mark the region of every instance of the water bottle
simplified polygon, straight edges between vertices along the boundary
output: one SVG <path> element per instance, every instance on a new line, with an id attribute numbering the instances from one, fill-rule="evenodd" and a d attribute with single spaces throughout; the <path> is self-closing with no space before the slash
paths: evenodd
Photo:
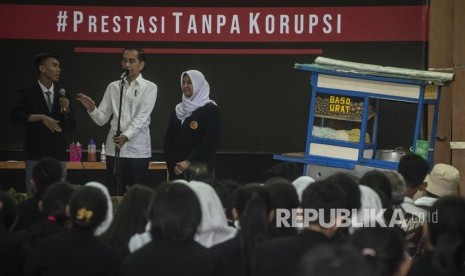
<path id="1" fill-rule="evenodd" d="M 95 162 L 96 160 L 96 145 L 93 139 L 90 139 L 90 141 L 88 145 L 87 152 L 87 161 L 90 162 Z"/>
<path id="2" fill-rule="evenodd" d="M 101 162 L 106 162 L 106 156 L 105 145 L 103 142 L 102 145 L 100 159 Z"/>

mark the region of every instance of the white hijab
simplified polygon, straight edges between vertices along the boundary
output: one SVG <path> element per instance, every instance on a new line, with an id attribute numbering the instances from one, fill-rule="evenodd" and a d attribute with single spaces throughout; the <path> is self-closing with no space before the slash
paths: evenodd
<path id="1" fill-rule="evenodd" d="M 96 229 L 94 233 L 94 236 L 99 236 L 108 230 L 109 227 L 112 222 L 113 218 L 113 206 L 110 195 L 106 186 L 98 182 L 89 182 L 84 186 L 88 186 L 96 188 L 102 191 L 104 194 L 107 200 L 107 213 L 104 220 L 101 223 Z"/>
<path id="2" fill-rule="evenodd" d="M 184 180 L 180 179 L 172 182 L 180 183 L 186 185 L 193 190 L 199 200 L 202 214 L 201 222 L 195 235 L 194 240 L 208 248 L 234 237 L 237 231 L 235 228 L 228 226 L 227 220 L 220 200 L 214 189 L 209 185 L 205 183 L 197 181 L 188 182 Z M 134 252 L 152 240 L 150 232 L 151 224 L 147 223 L 145 232 L 140 234 L 136 234 L 132 236 L 129 242 L 129 246 L 130 252 Z"/>
<path id="3" fill-rule="evenodd" d="M 302 195 L 304 190 L 311 184 L 315 182 L 315 181 L 312 177 L 308 176 L 300 176 L 292 182 L 292 184 L 295 188 L 297 192 L 300 204 L 302 201 Z"/>
<path id="4" fill-rule="evenodd" d="M 182 73 L 181 76 L 181 88 L 182 90 L 183 78 L 184 74 L 186 74 L 190 77 L 193 87 L 193 92 L 190 98 L 185 97 L 183 93 L 182 98 L 182 102 L 176 105 L 175 110 L 177 118 L 183 123 L 186 118 L 190 117 L 193 112 L 199 108 L 209 103 L 217 104 L 209 98 L 210 91 L 210 87 L 204 76 L 200 71 L 194 70 L 190 70 Z"/>
<path id="5" fill-rule="evenodd" d="M 200 203 L 202 215 L 202 219 L 194 239 L 207 248 L 232 238 L 236 235 L 236 229 L 228 225 L 225 213 L 221 202 L 215 190 L 209 185 L 205 183 L 197 181 L 190 181 L 186 185 L 194 191 L 198 198 Z"/>
<path id="6" fill-rule="evenodd" d="M 382 205 L 381 200 L 378 194 L 374 190 L 367 186 L 363 185 L 358 185 L 360 192 L 361 207 L 358 211 L 356 220 L 353 216 L 352 218 L 353 222 L 352 227 L 348 230 L 352 233 L 355 229 L 360 227 L 360 224 L 369 225 L 374 225 L 376 221 L 367 210 L 372 210 L 372 212 L 377 213 L 382 210 Z M 380 219 L 384 221 L 384 218 L 380 218 Z"/>

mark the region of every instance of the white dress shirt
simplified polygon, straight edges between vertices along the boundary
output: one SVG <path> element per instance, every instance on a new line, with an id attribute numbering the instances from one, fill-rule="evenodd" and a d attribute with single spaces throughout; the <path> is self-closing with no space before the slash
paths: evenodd
<path id="1" fill-rule="evenodd" d="M 149 127 L 151 120 L 150 116 L 155 104 L 157 96 L 157 85 L 145 79 L 140 74 L 136 79 L 129 84 L 125 79 L 124 85 L 120 124 L 122 133 L 129 139 L 123 146 L 120 151 L 120 157 L 133 158 L 147 158 L 151 157 L 151 144 L 150 131 Z M 107 137 L 106 146 L 107 156 L 115 156 L 115 146 L 113 138 L 117 131 L 118 117 L 120 98 L 120 89 L 121 81 L 119 80 L 109 84 L 106 90 L 100 105 L 88 114 L 96 124 L 101 126 L 108 122 L 112 114 L 113 116 L 110 125 L 111 127 Z"/>

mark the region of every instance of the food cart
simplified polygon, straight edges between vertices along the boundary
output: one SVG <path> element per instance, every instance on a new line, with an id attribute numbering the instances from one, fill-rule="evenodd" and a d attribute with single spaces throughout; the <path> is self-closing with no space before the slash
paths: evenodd
<path id="1" fill-rule="evenodd" d="M 367 171 L 375 168 L 379 169 L 396 170 L 398 165 L 399 158 L 384 158 L 386 151 L 378 148 L 378 133 L 379 127 L 378 108 L 381 101 L 397 101 L 415 104 L 417 108 L 414 134 L 411 138 L 411 151 L 422 154 L 430 164 L 434 164 L 434 150 L 438 119 L 441 86 L 453 79 L 453 74 L 382 66 L 350 62 L 318 57 L 313 64 L 297 64 L 293 67 L 298 70 L 310 72 L 311 98 L 305 152 L 301 153 L 286 153 L 276 154 L 272 157 L 277 160 L 301 163 L 305 164 L 303 174 L 311 176 L 315 179 L 325 177 L 337 171 L 347 171 L 357 176 L 361 176 Z M 428 127 L 430 140 L 426 142 L 422 130 L 423 115 L 426 105 L 433 106 L 432 122 Z M 419 148 L 420 142 L 427 143 L 426 148 Z M 391 152 L 395 154 L 396 148 Z"/>

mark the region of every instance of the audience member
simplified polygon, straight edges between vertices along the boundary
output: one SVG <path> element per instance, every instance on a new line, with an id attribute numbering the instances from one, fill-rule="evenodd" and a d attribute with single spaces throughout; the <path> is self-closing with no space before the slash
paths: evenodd
<path id="1" fill-rule="evenodd" d="M 36 191 L 33 197 L 19 204 L 19 220 L 15 230 L 20 230 L 43 220 L 43 216 L 39 209 L 39 204 L 45 191 L 50 185 L 63 179 L 63 169 L 58 160 L 50 157 L 46 157 L 39 160 L 32 170 L 32 186 Z"/>
<path id="2" fill-rule="evenodd" d="M 103 243 L 94 236 L 95 231 L 105 219 L 108 207 L 106 198 L 103 192 L 97 188 L 90 186 L 84 186 L 72 194 L 68 210 L 72 224 L 72 228 L 68 231 L 44 239 L 38 242 L 26 263 L 25 270 L 25 275 L 77 275 L 81 276 L 90 275 L 118 275 L 119 270 L 122 259 L 121 253 L 117 250 Z"/>
<path id="3" fill-rule="evenodd" d="M 192 162 L 184 171 L 184 179 L 188 181 L 204 181 L 204 182 L 213 180 L 213 176 L 211 172 L 209 171 L 208 167 L 209 166 L 205 163 Z"/>
<path id="4" fill-rule="evenodd" d="M 423 208 L 429 210 L 434 203 L 438 198 L 451 195 L 458 195 L 458 187 L 460 179 L 460 174 L 458 170 L 454 167 L 450 165 L 440 163 L 433 166 L 430 174 L 426 176 L 425 181 L 427 184 L 422 196 L 415 201 L 415 205 Z"/>
<path id="5" fill-rule="evenodd" d="M 387 170 L 389 171 L 385 171 L 385 175 L 388 177 L 389 181 L 390 181 L 392 194 L 391 195 L 391 204 L 395 207 L 399 209 L 404 200 L 404 196 L 406 188 L 406 184 L 404 179 L 402 175 L 400 173 L 393 171 Z"/>
<path id="6" fill-rule="evenodd" d="M 228 225 L 224 211 L 218 196 L 210 185 L 202 182 L 196 181 L 188 182 L 182 179 L 178 179 L 172 183 L 176 183 L 186 185 L 194 191 L 200 203 L 202 213 L 199 228 L 195 235 L 194 240 L 203 246 L 208 248 L 222 242 L 234 237 L 236 233 L 236 229 Z M 149 233 L 151 228 L 150 224 L 146 226 L 146 232 L 134 235 L 130 240 L 129 248 L 131 252 L 134 252 L 152 240 L 151 236 L 147 234 Z"/>
<path id="7" fill-rule="evenodd" d="M 71 223 L 65 209 L 69 202 L 71 196 L 76 189 L 66 181 L 61 181 L 53 184 L 46 189 L 43 195 L 42 199 L 39 203 L 39 209 L 42 214 L 42 221 L 41 221 L 13 234 L 13 237 L 22 244 L 24 259 L 27 259 L 27 257 L 36 245 L 38 241 L 46 237 L 54 235 L 63 232 L 71 227 Z"/>
<path id="8" fill-rule="evenodd" d="M 309 176 L 301 176 L 299 177 L 293 181 L 292 180 L 292 185 L 294 186 L 296 190 L 298 195 L 299 201 L 300 203 L 302 200 L 302 194 L 305 189 L 312 183 L 316 181 L 311 177 Z"/>
<path id="9" fill-rule="evenodd" d="M 276 177 L 281 177 L 286 179 L 290 181 L 291 182 L 298 178 L 298 177 L 302 175 L 301 173 L 302 169 L 299 169 L 298 165 L 295 163 L 287 162 L 283 162 L 273 166 L 272 167 L 265 171 L 265 179 L 268 179 Z"/>
<path id="10" fill-rule="evenodd" d="M 365 228 L 361 228 L 356 230 L 350 239 L 350 243 L 356 247 L 366 259 L 369 264 L 371 271 L 370 275 L 389 276 L 406 276 L 409 270 L 411 263 L 411 257 L 406 253 L 405 239 L 400 229 L 396 228 L 383 227 L 369 227 Z"/>
<path id="11" fill-rule="evenodd" d="M 392 196 L 392 191 L 391 184 L 389 178 L 385 174 L 385 173 L 379 170 L 372 170 L 365 173 L 360 180 L 360 184 L 367 186 L 373 189 L 378 195 L 381 201 L 382 207 L 385 211 L 383 216 L 386 223 L 389 223 L 393 217 Z"/>
<path id="12" fill-rule="evenodd" d="M 374 276 L 370 272 L 367 263 L 359 252 L 352 246 L 345 244 L 323 244 L 317 246 L 301 259 L 299 266 L 298 276 L 309 276 L 307 275 L 316 276 Z"/>
<path id="13" fill-rule="evenodd" d="M 95 230 L 94 234 L 95 236 L 99 236 L 106 232 L 107 230 L 110 226 L 113 220 L 113 206 L 110 194 L 108 188 L 104 185 L 98 182 L 93 181 L 88 183 L 84 185 L 96 188 L 100 190 L 104 195 L 106 199 L 107 205 L 106 213 L 105 218 L 99 225 Z"/>
<path id="14" fill-rule="evenodd" d="M 185 184 L 194 191 L 198 198 L 200 203 L 202 213 L 201 222 L 198 230 L 194 237 L 195 241 L 208 248 L 212 246 L 227 240 L 235 236 L 236 232 L 235 228 L 228 226 L 227 220 L 220 200 L 214 189 L 209 185 L 205 183 L 197 181 L 190 181 L 189 183 Z"/>
<path id="15" fill-rule="evenodd" d="M 347 200 L 343 189 L 337 184 L 330 181 L 325 180 L 315 182 L 304 191 L 302 199 L 302 206 L 304 213 L 313 210 L 318 210 L 319 216 L 315 219 L 311 220 L 304 216 L 304 220 L 309 222 L 304 226 L 307 228 L 297 235 L 269 240 L 260 244 L 256 248 L 252 268 L 252 275 L 265 275 L 269 276 L 278 275 L 296 275 L 300 259 L 311 249 L 320 244 L 329 243 L 336 233 L 338 226 L 337 220 L 341 219 L 334 214 L 334 210 L 340 208 L 345 208 Z M 335 220 L 328 221 L 331 216 Z M 333 216 L 330 215 L 333 211 Z"/>
<path id="16" fill-rule="evenodd" d="M 426 210 L 416 206 L 413 199 L 416 193 L 425 189 L 427 184 L 424 180 L 429 170 L 429 166 L 427 161 L 420 156 L 416 154 L 411 153 L 406 155 L 402 157 L 399 163 L 397 171 L 403 176 L 406 183 L 406 189 L 405 194 L 404 201 L 401 205 L 404 211 L 407 213 L 414 215 L 418 217 L 421 216 L 425 217 L 428 213 Z"/>
<path id="17" fill-rule="evenodd" d="M 106 232 L 101 235 L 101 239 L 108 244 L 120 249 L 123 253 L 125 255 L 129 254 L 129 241 L 131 237 L 137 233 L 144 233 L 148 220 L 148 214 L 149 208 L 154 196 L 155 192 L 153 189 L 138 184 L 134 184 L 129 188 L 120 205 L 110 226 Z"/>
<path id="18" fill-rule="evenodd" d="M 157 187 L 154 200 L 149 212 L 151 224 L 152 241 L 140 249 L 125 258 L 122 265 L 120 276 L 133 275 L 143 276 L 148 275 L 170 276 L 174 275 L 183 276 L 199 276 L 218 275 L 219 270 L 218 263 L 218 257 L 215 252 L 207 249 L 194 241 L 194 236 L 198 230 L 201 222 L 202 213 L 199 200 L 194 192 L 187 185 L 179 183 L 164 183 Z"/>
<path id="19" fill-rule="evenodd" d="M 279 209 L 286 210 L 290 213 L 300 207 L 300 204 L 296 190 L 290 181 L 284 178 L 276 177 L 267 180 L 264 185 L 271 195 L 271 199 L 272 209 L 275 210 Z M 274 215 L 271 223 L 271 227 L 272 235 L 276 237 L 293 235 L 297 234 L 297 227 L 276 227 L 276 219 Z"/>
<path id="20" fill-rule="evenodd" d="M 15 200 L 7 193 L 0 191 L 0 275 L 5 276 L 18 276 L 22 275 L 22 269 L 24 261 L 21 249 L 21 244 L 14 239 L 11 238 L 11 234 L 17 222 L 18 217 L 17 214 L 17 206 Z"/>
<path id="21" fill-rule="evenodd" d="M 410 272 L 410 276 L 421 276 L 425 275 L 432 276 L 454 276 L 465 275 L 465 199 L 457 196 L 447 196 L 437 200 L 431 208 L 431 215 L 427 224 L 425 234 L 433 249 L 425 253 L 414 263 Z"/>
<path id="22" fill-rule="evenodd" d="M 361 206 L 358 210 L 357 217 L 353 217 L 352 230 L 359 227 L 368 226 L 373 226 L 379 224 L 376 218 L 372 214 L 378 214 L 382 209 L 382 203 L 380 198 L 378 194 L 371 188 L 367 186 L 363 185 L 358 185 L 360 192 L 360 196 Z M 381 221 L 385 222 L 383 218 L 379 218 Z"/>
<path id="23" fill-rule="evenodd" d="M 272 207 L 272 200 L 268 191 L 262 186 L 258 184 L 249 184 L 241 187 L 237 190 L 236 198 L 233 210 L 233 217 L 239 221 L 238 233 L 235 237 L 212 247 L 212 249 L 219 253 L 221 261 L 222 275 L 250 275 L 250 268 L 252 253 L 257 245 L 270 237 L 271 232 L 270 225 L 270 221 L 273 216 Z"/>
<path id="24" fill-rule="evenodd" d="M 232 214 L 232 210 L 235 200 L 236 191 L 240 186 L 238 182 L 231 180 L 221 180 L 214 182 L 213 188 L 214 188 L 220 199 L 228 221 L 228 225 L 234 227 L 234 220 Z"/>
<path id="25" fill-rule="evenodd" d="M 355 177 L 346 173 L 336 173 L 327 177 L 326 180 L 335 184 L 339 186 L 344 192 L 346 196 L 345 199 L 344 208 L 352 211 L 355 210 L 359 210 L 359 214 L 363 214 L 362 209 L 367 207 L 366 205 L 362 206 L 362 193 L 363 187 L 358 185 L 358 183 Z M 342 227 L 338 228 L 334 240 L 345 242 L 349 234 L 350 227 Z M 364 199 L 364 204 L 368 201 Z M 354 216 L 352 219 L 356 221 Z"/>

